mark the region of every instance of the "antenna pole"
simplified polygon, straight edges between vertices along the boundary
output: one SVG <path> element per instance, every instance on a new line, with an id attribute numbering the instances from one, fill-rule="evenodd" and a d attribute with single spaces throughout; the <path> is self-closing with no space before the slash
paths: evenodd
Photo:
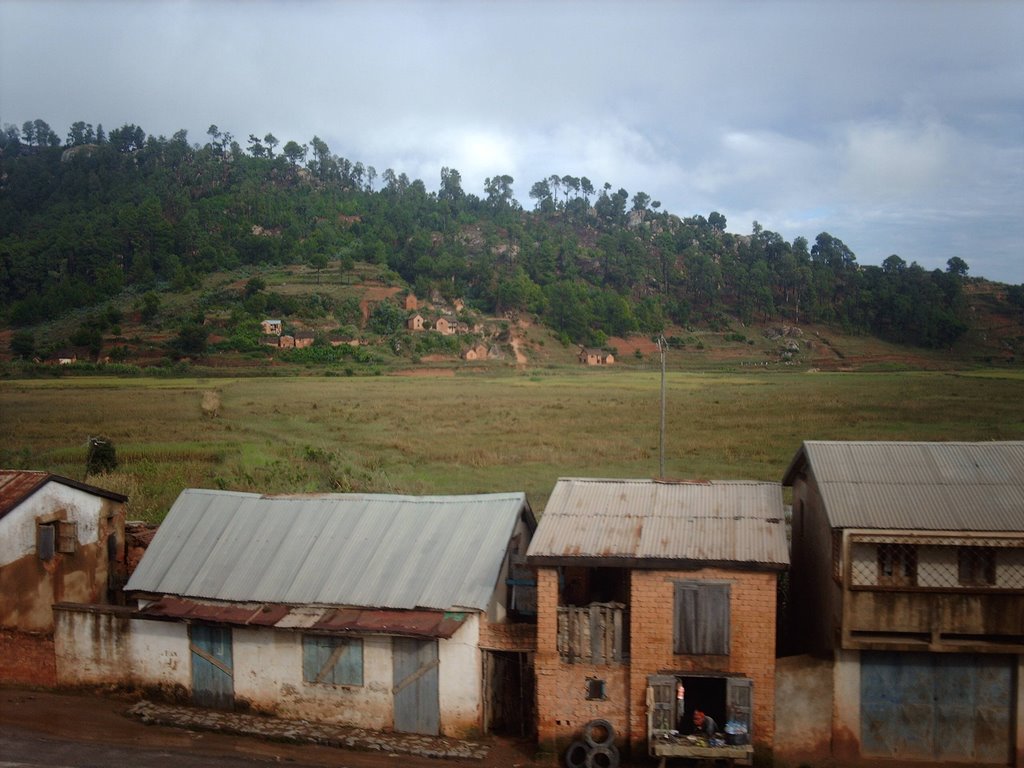
<path id="1" fill-rule="evenodd" d="M 660 429 L 659 452 L 660 460 L 659 475 L 660 479 L 665 480 L 665 443 L 666 421 L 666 348 L 667 344 L 664 336 L 660 335 L 658 341 L 661 360 L 661 385 L 660 394 L 661 398 L 660 409 Z"/>

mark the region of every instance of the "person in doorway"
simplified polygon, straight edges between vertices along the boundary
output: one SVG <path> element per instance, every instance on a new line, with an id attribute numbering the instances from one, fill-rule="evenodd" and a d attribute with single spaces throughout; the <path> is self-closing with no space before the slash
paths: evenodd
<path id="1" fill-rule="evenodd" d="M 707 715 L 701 710 L 698 709 L 694 711 L 693 718 L 694 734 L 703 735 L 710 738 L 714 735 L 717 730 L 717 724 L 714 719 Z"/>

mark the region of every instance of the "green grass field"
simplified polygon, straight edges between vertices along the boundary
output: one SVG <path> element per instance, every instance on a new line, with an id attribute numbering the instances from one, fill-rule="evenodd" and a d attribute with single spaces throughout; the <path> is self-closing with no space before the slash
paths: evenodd
<path id="1" fill-rule="evenodd" d="M 435 376 L 155 379 L 78 378 L 0 381 L 0 466 L 46 470 L 129 494 L 130 518 L 159 521 L 183 487 L 205 487 L 264 492 L 341 492 L 459 493 L 523 490 L 539 514 L 559 476 L 652 477 L 659 475 L 659 372 L 572 370 L 516 374 Z M 668 374 L 665 476 L 676 479 L 742 478 L 778 481 L 803 439 L 970 440 L 1024 439 L 1024 373 L 989 370 L 969 372 Z M 89 435 L 103 435 L 113 440 L 121 466 L 112 474 L 85 478 L 86 442 Z M 204 411 L 203 399 L 221 402 L 215 417 Z"/>

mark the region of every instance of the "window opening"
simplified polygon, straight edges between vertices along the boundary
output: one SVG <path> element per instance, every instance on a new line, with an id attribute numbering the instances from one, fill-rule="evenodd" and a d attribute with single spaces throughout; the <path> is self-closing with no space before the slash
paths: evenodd
<path id="1" fill-rule="evenodd" d="M 917 577 L 917 553 L 914 545 L 891 543 L 877 545 L 877 572 L 879 585 L 898 586 L 911 586 L 916 585 Z"/>
<path id="2" fill-rule="evenodd" d="M 587 678 L 586 685 L 586 696 L 587 700 L 602 700 L 606 699 L 606 680 L 595 678 Z"/>
<path id="3" fill-rule="evenodd" d="M 995 549 L 991 547 L 969 546 L 960 546 L 958 550 L 958 581 L 961 586 L 991 586 L 996 584 L 996 564 Z"/>
<path id="4" fill-rule="evenodd" d="M 363 686 L 363 640 L 321 635 L 304 635 L 303 640 L 303 674 L 305 682 L 314 684 Z"/>

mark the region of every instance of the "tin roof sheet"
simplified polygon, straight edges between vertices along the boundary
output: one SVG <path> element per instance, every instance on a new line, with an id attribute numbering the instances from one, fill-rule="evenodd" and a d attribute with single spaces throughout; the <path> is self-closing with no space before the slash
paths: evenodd
<path id="1" fill-rule="evenodd" d="M 127 497 L 121 494 L 47 472 L 23 470 L 0 470 L 0 518 L 1 518 L 49 482 L 55 482 L 103 497 L 122 502 L 126 501 Z"/>
<path id="2" fill-rule="evenodd" d="M 954 531 L 1024 531 L 1024 441 L 984 442 L 928 442 L 806 441 L 798 451 L 784 477 L 783 484 L 792 485 L 799 473 L 808 469 L 818 487 L 830 525 L 837 528 L 865 528 Z"/>
<path id="3" fill-rule="evenodd" d="M 140 615 L 155 618 L 194 620 L 244 626 L 259 626 L 310 630 L 333 633 L 389 634 L 406 636 L 450 638 L 461 625 L 467 614 L 430 610 L 417 610 L 403 611 L 354 608 L 294 607 L 272 604 L 253 604 L 215 603 L 166 596 L 138 611 Z"/>
<path id="4" fill-rule="evenodd" d="M 303 496 L 262 496 L 257 494 L 191 489 L 180 494 L 125 588 L 132 591 L 239 602 L 340 605 L 382 608 L 487 609 L 511 537 L 520 514 L 532 515 L 523 493 L 420 497 L 392 495 L 330 494 Z"/>
<path id="5" fill-rule="evenodd" d="M 565 478 L 558 480 L 530 545 L 527 560 L 534 563 L 578 561 L 583 562 L 607 561 L 639 567 L 654 567 L 681 562 L 701 562 L 779 568 L 789 564 L 781 490 L 777 483 L 747 481 L 667 482 L 648 480 L 628 480 Z"/>

